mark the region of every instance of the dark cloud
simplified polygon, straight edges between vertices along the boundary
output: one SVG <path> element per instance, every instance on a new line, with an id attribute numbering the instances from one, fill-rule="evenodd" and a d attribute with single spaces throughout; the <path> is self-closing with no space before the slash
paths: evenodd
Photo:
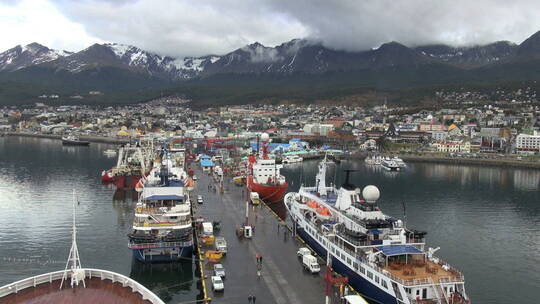
<path id="1" fill-rule="evenodd" d="M 145 0 L 131 1 L 91 0 L 73 1 L 61 0 L 54 3 L 72 21 L 83 24 L 89 34 L 102 40 L 130 44 L 160 53 L 175 56 L 187 56 L 225 53 L 253 42 L 258 41 L 266 45 L 275 45 L 294 38 L 306 37 L 322 41 L 326 46 L 338 49 L 361 50 L 376 47 L 385 42 L 396 41 L 409 45 L 433 43 L 445 43 L 455 45 L 481 44 L 499 40 L 509 40 L 518 43 L 540 29 L 540 0 L 524 0 L 505 1 L 499 0 L 350 0 L 217 0 L 201 1 Z"/>

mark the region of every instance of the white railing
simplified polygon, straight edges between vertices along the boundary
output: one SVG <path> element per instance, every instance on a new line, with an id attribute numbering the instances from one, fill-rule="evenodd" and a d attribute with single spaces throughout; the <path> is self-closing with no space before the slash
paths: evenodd
<path id="1" fill-rule="evenodd" d="M 123 275 L 109 271 L 97 269 L 84 268 L 85 278 L 99 278 L 102 280 L 108 279 L 115 283 L 120 283 L 123 287 L 127 287 L 131 288 L 133 292 L 137 292 L 142 296 L 143 300 L 146 300 L 153 304 L 164 304 L 164 302 L 156 295 L 144 286 L 132 279 Z M 11 294 L 16 293 L 25 289 L 35 287 L 40 284 L 47 283 L 51 283 L 56 280 L 61 280 L 64 273 L 64 271 L 57 271 L 28 278 L 0 287 L 0 299 Z"/>
<path id="2" fill-rule="evenodd" d="M 187 241 L 185 242 L 168 242 L 146 243 L 142 243 L 128 242 L 128 248 L 131 249 L 142 249 L 163 248 L 173 248 L 188 247 L 193 245 L 193 241 Z"/>

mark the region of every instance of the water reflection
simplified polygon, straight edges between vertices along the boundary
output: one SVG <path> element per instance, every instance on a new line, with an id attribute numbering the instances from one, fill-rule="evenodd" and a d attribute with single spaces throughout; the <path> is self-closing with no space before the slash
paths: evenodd
<path id="1" fill-rule="evenodd" d="M 515 188 L 520 190 L 527 191 L 536 191 L 539 189 L 540 177 L 540 171 L 534 170 L 515 170 L 513 176 L 513 184 Z"/>
<path id="2" fill-rule="evenodd" d="M 194 280 L 194 268 L 191 261 L 176 263 L 152 264 L 143 264 L 133 258 L 131 268 L 130 277 L 148 288 L 160 297 L 164 302 L 172 303 L 186 301 L 192 301 L 196 288 L 196 283 Z"/>

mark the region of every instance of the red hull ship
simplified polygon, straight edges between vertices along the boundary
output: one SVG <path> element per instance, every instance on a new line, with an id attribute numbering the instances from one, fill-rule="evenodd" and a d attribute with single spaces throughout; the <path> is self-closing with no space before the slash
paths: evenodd
<path id="1" fill-rule="evenodd" d="M 118 158 L 116 166 L 111 169 L 102 172 L 101 179 L 103 183 L 114 183 L 118 189 L 134 189 L 140 180 L 143 173 L 146 175 L 152 167 L 152 151 L 151 147 L 146 147 L 138 145 L 133 145 L 127 144 L 120 148 L 118 154 Z"/>
<path id="2" fill-rule="evenodd" d="M 254 155 L 249 156 L 249 173 L 247 177 L 246 184 L 249 191 L 258 193 L 261 199 L 268 203 L 273 203 L 282 201 L 288 187 L 285 177 L 280 174 L 281 165 L 277 165 L 274 159 L 270 159 L 268 155 L 268 134 L 264 133 L 261 135 L 262 145 L 262 157 L 258 158 Z"/>
<path id="3" fill-rule="evenodd" d="M 254 183 L 253 181 L 253 177 L 249 176 L 247 179 L 247 185 L 248 189 L 252 192 L 257 192 L 262 200 L 269 203 L 278 202 L 282 201 L 288 187 L 288 183 L 286 181 L 282 184 L 276 185 L 269 185 Z"/>

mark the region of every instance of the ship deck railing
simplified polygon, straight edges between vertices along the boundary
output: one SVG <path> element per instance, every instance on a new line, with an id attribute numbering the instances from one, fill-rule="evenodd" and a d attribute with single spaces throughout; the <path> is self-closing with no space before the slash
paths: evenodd
<path id="1" fill-rule="evenodd" d="M 135 213 L 138 214 L 143 214 L 159 215 L 163 215 L 171 211 L 171 207 L 165 207 L 167 208 L 166 212 L 159 209 L 164 207 L 138 207 L 136 208 L 135 209 Z M 186 205 L 185 210 L 178 210 L 177 213 L 187 213 L 183 216 L 187 216 L 190 215 L 190 210 L 189 206 Z"/>
<path id="2" fill-rule="evenodd" d="M 332 244 L 351 256 L 356 260 L 366 265 L 368 265 L 380 274 L 389 277 L 393 280 L 405 286 L 433 285 L 433 281 L 428 278 L 418 278 L 404 279 L 397 276 L 377 265 L 372 263 L 369 263 L 366 257 L 359 254 L 356 251 L 346 247 L 341 243 L 335 241 L 335 238 L 331 238 L 327 237 L 326 239 Z M 439 259 L 439 265 L 447 265 L 456 275 L 452 277 L 451 276 L 440 278 L 439 283 L 464 282 L 464 277 L 462 273 L 448 264 Z M 377 245 L 357 246 L 356 249 L 375 248 L 383 246 L 381 243 Z M 408 243 L 407 245 L 415 246 L 416 247 L 425 245 L 422 243 Z"/>
<path id="3" fill-rule="evenodd" d="M 188 241 L 186 242 L 164 242 L 146 243 L 142 243 L 128 242 L 128 248 L 131 249 L 143 249 L 164 248 L 178 248 L 187 247 L 193 245 L 193 241 Z"/>
<path id="4" fill-rule="evenodd" d="M 191 225 L 192 222 L 190 218 L 189 220 L 183 220 L 171 222 L 148 222 L 148 220 L 140 221 L 134 221 L 133 224 L 134 227 L 157 227 L 176 226 L 180 226 Z"/>
<path id="5" fill-rule="evenodd" d="M 129 287 L 132 291 L 140 294 L 144 300 L 146 300 L 153 304 L 164 304 L 164 302 L 156 295 L 141 284 L 132 279 L 120 274 L 105 270 L 84 268 L 85 278 L 99 278 L 102 280 L 108 279 L 115 283 L 120 283 L 124 287 Z M 65 272 L 66 271 L 56 271 L 27 278 L 4 286 L 0 287 L 0 299 L 11 294 L 17 293 L 20 291 L 30 288 L 34 288 L 41 284 L 50 283 L 57 280 L 61 280 Z"/>

